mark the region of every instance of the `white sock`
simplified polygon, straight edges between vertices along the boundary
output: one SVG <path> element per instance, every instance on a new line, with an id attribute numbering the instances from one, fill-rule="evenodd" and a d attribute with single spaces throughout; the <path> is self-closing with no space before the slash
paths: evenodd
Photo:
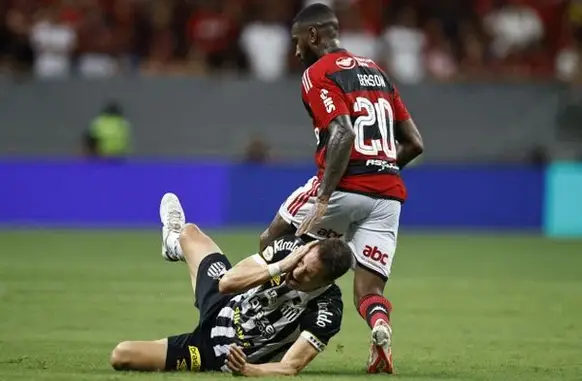
<path id="1" fill-rule="evenodd" d="M 172 256 L 180 258 L 184 258 L 183 255 L 182 249 L 179 241 L 180 233 L 173 231 L 171 231 L 168 235 L 166 239 L 166 247 L 169 252 Z"/>

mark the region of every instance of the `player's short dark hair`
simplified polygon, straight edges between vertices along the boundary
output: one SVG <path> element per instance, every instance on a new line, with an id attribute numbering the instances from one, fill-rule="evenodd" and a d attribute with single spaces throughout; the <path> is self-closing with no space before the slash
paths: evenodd
<path id="1" fill-rule="evenodd" d="M 342 276 L 350 269 L 352 262 L 352 252 L 347 243 L 340 239 L 334 238 L 320 240 L 317 244 L 319 251 L 319 257 L 324 266 L 326 279 L 332 281 Z"/>
<path id="2" fill-rule="evenodd" d="M 339 28 L 336 15 L 334 11 L 330 8 L 324 4 L 319 3 L 315 3 L 304 8 L 297 14 L 293 20 L 293 24 L 297 23 L 300 24 L 304 24 L 309 26 L 319 24 L 325 24 L 329 23 L 330 25 L 334 26 L 336 30 Z"/>

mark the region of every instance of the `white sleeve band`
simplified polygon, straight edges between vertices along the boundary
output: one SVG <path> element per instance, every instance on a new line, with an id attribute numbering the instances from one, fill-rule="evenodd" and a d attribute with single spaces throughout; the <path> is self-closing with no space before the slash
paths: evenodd
<path id="1" fill-rule="evenodd" d="M 252 255 L 252 256 L 258 264 L 262 265 L 266 265 L 267 263 L 259 253 Z"/>
<path id="2" fill-rule="evenodd" d="M 275 264 L 269 264 L 268 266 L 268 270 L 271 277 L 273 277 L 277 276 L 281 274 L 281 270 L 279 264 L 277 263 L 273 263 Z"/>
<path id="3" fill-rule="evenodd" d="M 322 352 L 326 347 L 326 345 L 314 335 L 310 332 L 308 331 L 304 331 L 301 333 L 301 337 L 308 341 L 318 352 Z"/>

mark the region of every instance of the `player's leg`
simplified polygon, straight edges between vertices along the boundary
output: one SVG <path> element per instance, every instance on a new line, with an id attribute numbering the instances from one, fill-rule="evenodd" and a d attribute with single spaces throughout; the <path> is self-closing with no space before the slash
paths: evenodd
<path id="1" fill-rule="evenodd" d="M 153 341 L 125 341 L 118 344 L 111 353 L 110 364 L 116 370 L 123 371 L 204 371 L 201 354 L 199 349 L 203 344 L 201 337 L 195 332 L 168 337 L 170 338 Z"/>
<path id="2" fill-rule="evenodd" d="M 260 236 L 260 243 L 259 247 L 260 253 L 270 244 L 278 238 L 283 236 L 290 235 L 294 234 L 297 229 L 294 225 L 289 223 L 283 219 L 278 212 L 275 217 L 268 227 Z"/>
<path id="3" fill-rule="evenodd" d="M 162 199 L 160 207 L 160 216 L 164 226 L 163 235 L 163 245 L 162 252 L 164 257 L 171 261 L 184 261 L 188 264 L 193 290 L 196 290 L 196 281 L 199 267 L 201 262 L 208 256 L 214 254 L 222 254 L 221 250 L 213 240 L 199 229 L 195 224 L 185 224 L 185 214 L 177 196 L 171 193 L 167 193 Z"/>
<path id="4" fill-rule="evenodd" d="M 200 321 L 211 318 L 212 312 L 219 307 L 227 296 L 220 295 L 217 286 L 217 281 L 221 274 L 227 271 L 231 266 L 228 260 L 214 241 L 193 224 L 185 224 L 185 217 L 184 212 L 176 195 L 169 193 L 162 198 L 160 209 L 160 216 L 164 227 L 163 233 L 162 256 L 171 261 L 183 261 L 187 263 L 196 300 L 196 305 L 200 310 Z M 196 332 L 189 333 L 155 341 L 126 341 L 117 345 L 111 356 L 111 365 L 118 370 L 138 370 L 145 371 L 168 370 L 188 370 L 197 371 L 201 369 L 201 363 L 200 348 L 204 348 L 204 343 Z"/>
<path id="5" fill-rule="evenodd" d="M 294 234 L 305 216 L 309 213 L 315 202 L 320 183 L 316 177 L 312 178 L 303 186 L 294 191 L 280 207 L 276 216 L 267 230 L 261 234 L 260 245 L 261 252 L 269 244 L 276 239 L 284 235 Z M 331 197 L 328 204 L 328 208 L 319 225 L 312 231 L 301 237 L 306 242 L 316 239 L 333 238 L 339 238 L 345 234 L 350 223 L 353 219 L 354 212 L 357 208 L 357 203 L 352 201 L 353 196 L 364 197 L 364 196 L 347 194 L 342 192 L 334 192 Z"/>
<path id="6" fill-rule="evenodd" d="M 390 324 L 391 302 L 383 295 L 386 282 L 389 276 L 392 262 L 395 254 L 401 203 L 390 200 L 377 200 L 369 216 L 357 225 L 350 239 L 350 244 L 354 252 L 357 264 L 354 276 L 354 302 L 358 311 L 372 329 L 372 349 L 369 361 L 369 372 L 385 371 L 392 374 L 391 343 L 392 329 Z"/>
<path id="7" fill-rule="evenodd" d="M 112 367 L 116 370 L 157 371 L 165 370 L 166 366 L 166 358 L 168 343 L 167 339 L 152 341 L 125 341 L 118 344 L 111 353 L 110 362 Z"/>

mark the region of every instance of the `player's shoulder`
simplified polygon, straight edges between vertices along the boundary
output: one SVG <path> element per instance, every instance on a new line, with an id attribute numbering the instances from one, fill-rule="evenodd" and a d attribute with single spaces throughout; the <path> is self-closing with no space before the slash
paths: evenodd
<path id="1" fill-rule="evenodd" d="M 304 72 L 303 77 L 303 82 L 307 89 L 311 83 L 329 80 L 337 84 L 344 85 L 339 87 L 351 87 L 355 86 L 359 83 L 364 91 L 369 87 L 387 88 L 391 91 L 395 88 L 393 83 L 385 71 L 373 59 L 355 55 L 345 50 L 341 50 L 324 56 Z M 353 86 L 346 86 L 349 84 Z"/>
<path id="2" fill-rule="evenodd" d="M 342 294 L 341 290 L 337 284 L 333 283 L 322 293 L 313 299 L 313 304 L 316 305 L 327 304 L 332 305 L 336 308 L 341 310 L 343 307 Z"/>

